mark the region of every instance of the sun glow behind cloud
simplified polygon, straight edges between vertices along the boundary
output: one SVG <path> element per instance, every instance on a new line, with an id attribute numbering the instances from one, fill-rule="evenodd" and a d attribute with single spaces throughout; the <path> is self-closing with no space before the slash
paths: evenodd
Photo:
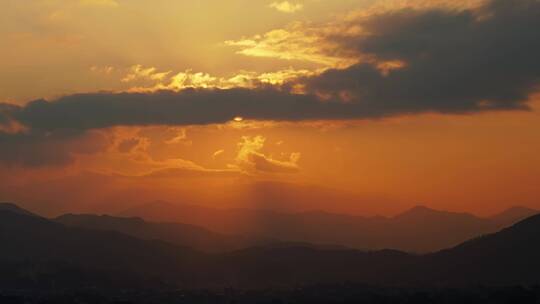
<path id="1" fill-rule="evenodd" d="M 8 2 L 0 16 L 9 26 L 0 28 L 0 36 L 10 47 L 0 49 L 0 80 L 5 84 L 0 101 L 13 101 L 0 107 L 1 156 L 10 163 L 9 173 L 22 176 L 32 171 L 97 172 L 155 187 L 152 178 L 171 185 L 212 182 L 226 184 L 232 180 L 263 179 L 327 185 L 367 193 L 387 193 L 397 200 L 434 202 L 445 208 L 475 202 L 531 201 L 540 194 L 531 186 L 538 178 L 537 111 L 527 82 L 521 83 L 522 75 L 537 76 L 536 65 L 524 48 L 504 48 L 530 41 L 528 50 L 536 50 L 535 37 L 517 28 L 527 17 L 516 5 L 493 13 L 491 9 L 473 10 L 486 1 L 377 1 L 370 5 L 358 1 L 248 2 L 204 2 L 58 1 Z M 502 55 L 494 64 L 488 55 L 465 61 L 467 54 L 484 53 L 484 33 L 497 33 L 492 43 L 503 41 L 488 54 L 520 53 L 509 64 Z M 519 35 L 493 31 L 491 25 L 511 19 L 506 29 Z M 470 198 L 456 193 L 455 189 L 466 189 Z M 47 98 L 26 108 L 28 100 Z M 444 45 L 460 46 L 446 53 Z M 465 183 L 468 176 L 475 176 L 475 182 Z M 511 14 L 524 14 L 520 19 Z"/>
<path id="2" fill-rule="evenodd" d="M 305 69 L 296 70 L 292 68 L 285 69 L 272 72 L 259 73 L 247 71 L 241 71 L 234 75 L 223 77 L 213 76 L 207 73 L 199 72 L 188 70 L 174 74 L 171 71 L 163 72 L 158 71 L 155 67 L 144 67 L 140 65 L 130 67 L 130 71 L 121 78 L 121 82 L 129 85 L 125 88 L 117 91 L 138 92 L 153 92 L 163 90 L 179 91 L 189 88 L 217 88 L 221 89 L 240 88 L 254 88 L 269 85 L 273 85 L 278 86 L 296 79 L 313 75 L 320 73 L 323 70 L 313 71 Z M 110 71 L 115 69 L 111 67 L 91 67 L 96 71 L 105 71 L 108 76 Z M 135 83 L 139 85 L 132 85 Z"/>

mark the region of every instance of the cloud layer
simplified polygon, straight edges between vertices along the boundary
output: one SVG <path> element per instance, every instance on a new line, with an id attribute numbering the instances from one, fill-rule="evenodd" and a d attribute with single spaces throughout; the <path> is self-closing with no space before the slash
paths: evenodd
<path id="1" fill-rule="evenodd" d="M 362 21 L 361 27 L 367 34 L 356 37 L 336 37 L 344 48 L 375 58 L 379 62 L 403 62 L 403 67 L 382 74 L 375 64 L 360 63 L 343 70 L 331 69 L 317 77 L 306 79 L 308 89 L 336 97 L 342 94 L 357 102 L 359 107 L 370 110 L 375 115 L 426 112 L 459 113 L 498 109 L 523 109 L 527 98 L 537 87 L 540 77 L 540 61 L 537 56 L 540 51 L 540 37 L 536 29 L 540 28 L 540 2 L 533 0 L 496 0 L 477 10 L 452 11 L 432 9 L 427 11 L 401 10 L 377 15 Z"/>
<path id="2" fill-rule="evenodd" d="M 37 100 L 22 106 L 0 103 L 0 158 L 12 162 L 20 149 L 51 141 L 51 134 L 67 134 L 83 136 L 90 130 L 125 125 L 185 125 L 223 123 L 239 116 L 249 119 L 266 120 L 371 119 L 395 115 L 431 112 L 440 113 L 472 113 L 491 110 L 506 110 L 527 109 L 527 97 L 538 88 L 540 77 L 540 34 L 540 2 L 533 0 L 493 0 L 476 9 L 426 9 L 404 8 L 346 21 L 361 29 L 355 34 L 340 35 L 336 33 L 323 37 L 331 43 L 340 45 L 342 50 L 359 58 L 359 63 L 340 69 L 329 69 L 319 75 L 305 77 L 290 81 L 281 86 L 264 85 L 257 88 L 202 89 L 188 89 L 180 91 L 159 91 L 151 93 L 98 93 L 69 95 L 52 101 Z M 13 125 L 25 127 L 23 132 L 13 132 Z"/>

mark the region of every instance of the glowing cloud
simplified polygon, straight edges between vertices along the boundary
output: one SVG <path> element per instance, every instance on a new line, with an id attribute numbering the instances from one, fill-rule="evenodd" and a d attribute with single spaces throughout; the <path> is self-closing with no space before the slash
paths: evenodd
<path id="1" fill-rule="evenodd" d="M 277 160 L 262 153 L 261 150 L 263 149 L 266 138 L 260 135 L 252 137 L 246 136 L 242 137 L 242 141 L 238 145 L 238 152 L 236 158 L 236 165 L 248 172 L 255 173 L 255 172 L 262 173 L 292 173 L 297 172 L 299 168 L 297 163 L 300 158 L 300 153 L 291 153 L 288 159 L 284 160 Z"/>
<path id="2" fill-rule="evenodd" d="M 153 68 L 147 68 L 135 73 L 131 73 L 122 79 L 122 82 L 130 82 L 136 79 L 141 79 L 152 80 L 155 82 L 146 86 L 136 86 L 128 88 L 126 92 L 154 92 L 162 90 L 179 91 L 186 89 L 208 89 L 217 88 L 221 89 L 242 88 L 255 88 L 267 85 L 281 85 L 299 78 L 315 75 L 321 71 L 312 71 L 305 69 L 296 70 L 291 68 L 280 70 L 273 72 L 259 73 L 247 71 L 241 71 L 229 77 L 220 77 L 205 73 L 188 70 L 177 73 L 169 77 L 170 72 L 159 72 Z M 139 65 L 134 67 L 141 67 Z"/>
<path id="3" fill-rule="evenodd" d="M 224 153 L 226 151 L 223 149 L 221 149 L 216 151 L 212 154 L 212 158 L 215 159 Z"/>
<path id="4" fill-rule="evenodd" d="M 273 8 L 281 12 L 286 13 L 293 13 L 303 9 L 303 5 L 298 3 L 292 3 L 288 1 L 282 1 L 280 2 L 274 2 L 269 5 L 270 8 Z"/>
<path id="5" fill-rule="evenodd" d="M 237 54 L 253 57 L 273 58 L 285 60 L 294 60 L 315 63 L 325 67 L 346 67 L 358 62 L 358 56 L 353 57 L 340 53 L 340 43 L 325 38 L 334 32 L 343 34 L 347 29 L 328 24 L 318 27 L 313 27 L 300 23 L 294 23 L 285 28 L 272 30 L 261 35 L 256 35 L 252 37 L 225 41 L 225 45 L 238 48 Z"/>
<path id="6" fill-rule="evenodd" d="M 129 82 L 137 80 L 147 80 L 160 81 L 164 79 L 171 71 L 165 72 L 157 72 L 157 69 L 153 67 L 145 68 L 141 65 L 135 65 L 130 68 L 130 72 L 122 79 L 122 82 Z"/>

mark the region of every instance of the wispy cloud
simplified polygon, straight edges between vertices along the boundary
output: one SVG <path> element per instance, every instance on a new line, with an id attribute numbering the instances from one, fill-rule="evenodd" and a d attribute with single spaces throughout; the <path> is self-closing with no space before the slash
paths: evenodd
<path id="1" fill-rule="evenodd" d="M 150 67 L 146 68 L 141 65 L 133 65 L 130 69 L 129 73 L 122 79 L 122 82 L 131 82 L 137 80 L 145 80 L 162 81 L 167 75 L 171 73 L 170 71 L 166 72 L 158 72 L 155 67 Z"/>
<path id="2" fill-rule="evenodd" d="M 225 41 L 225 45 L 238 49 L 237 54 L 253 57 L 274 58 L 285 60 L 292 60 L 308 62 L 319 64 L 323 67 L 331 67 L 348 66 L 358 61 L 358 57 L 345 56 L 339 52 L 340 46 L 338 42 L 326 39 L 332 29 L 330 26 L 324 29 L 317 27 L 311 27 L 301 23 L 294 23 L 285 28 L 272 30 L 261 35 L 257 35 L 236 40 Z"/>
<path id="3" fill-rule="evenodd" d="M 212 154 L 212 158 L 215 159 L 217 158 L 225 152 L 225 150 L 223 149 L 221 149 L 216 151 Z"/>
<path id="4" fill-rule="evenodd" d="M 259 135 L 251 137 L 249 136 L 244 136 L 238 146 L 238 152 L 236 158 L 236 165 L 247 172 L 258 173 L 294 173 L 299 171 L 298 161 L 300 158 L 300 153 L 291 153 L 288 159 L 280 160 L 264 154 L 262 152 L 266 139 L 265 137 Z"/>

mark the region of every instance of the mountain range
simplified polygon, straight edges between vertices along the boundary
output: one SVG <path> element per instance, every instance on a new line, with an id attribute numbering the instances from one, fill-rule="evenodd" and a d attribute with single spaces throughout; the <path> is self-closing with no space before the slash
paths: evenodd
<path id="1" fill-rule="evenodd" d="M 211 230 L 229 234 L 249 236 L 253 238 L 267 238 L 293 242 L 305 242 L 317 244 L 334 244 L 362 250 L 394 249 L 408 252 L 421 253 L 431 252 L 454 246 L 469 239 L 485 234 L 495 232 L 531 215 L 538 214 L 537 210 L 521 207 L 515 207 L 489 218 L 482 218 L 466 213 L 457 213 L 434 210 L 423 206 L 417 206 L 394 217 L 366 217 L 336 214 L 318 211 L 295 213 L 283 213 L 265 210 L 235 209 L 218 209 L 186 204 L 175 204 L 157 201 L 123 211 L 119 216 L 140 217 L 150 221 L 163 222 L 177 222 L 199 226 Z"/>
<path id="2" fill-rule="evenodd" d="M 178 245 L 197 249 L 206 252 L 223 252 L 232 251 L 263 244 L 269 244 L 278 240 L 252 238 L 225 234 L 214 232 L 207 229 L 192 225 L 179 223 L 167 223 L 149 222 L 137 217 L 118 217 L 107 215 L 79 214 L 66 214 L 53 219 L 53 221 L 57 222 L 69 227 L 74 227 L 104 231 L 114 231 L 143 239 L 152 240 L 159 240 Z"/>
<path id="3" fill-rule="evenodd" d="M 353 249 L 287 243 L 256 246 L 224 253 L 211 254 L 159 240 L 145 240 L 117 232 L 68 226 L 55 221 L 19 212 L 20 207 L 12 210 L 0 209 L 0 288 L 66 288 L 74 286 L 147 286 L 214 287 L 232 286 L 242 288 L 287 287 L 311 284 L 352 282 L 377 285 L 404 286 L 453 286 L 473 284 L 505 285 L 512 284 L 540 284 L 540 215 L 534 215 L 498 232 L 475 238 L 451 248 L 428 254 L 418 255 L 392 250 L 364 251 Z"/>

